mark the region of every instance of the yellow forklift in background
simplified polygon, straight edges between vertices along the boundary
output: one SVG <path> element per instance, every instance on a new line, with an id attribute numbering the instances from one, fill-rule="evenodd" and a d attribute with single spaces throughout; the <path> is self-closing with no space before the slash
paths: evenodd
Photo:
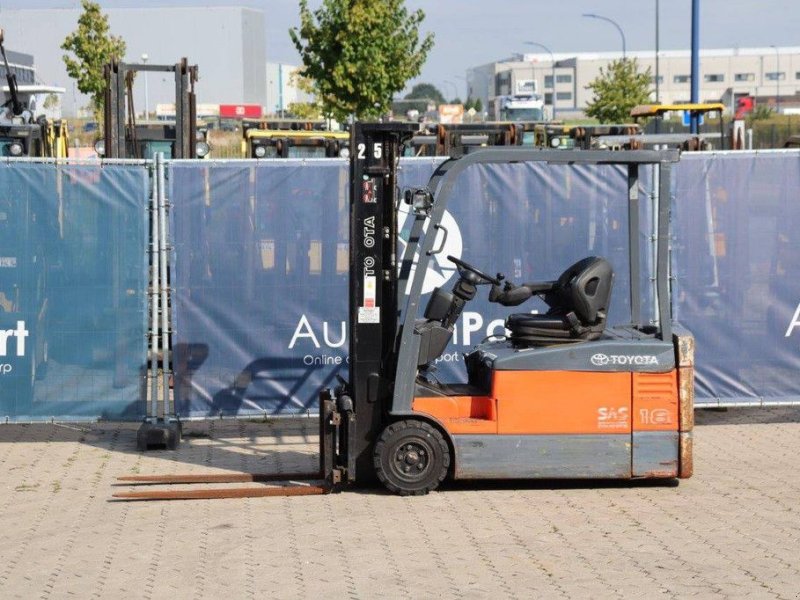
<path id="1" fill-rule="evenodd" d="M 524 129 L 519 124 L 508 122 L 486 122 L 484 123 L 473 123 L 451 124 L 436 123 L 425 126 L 414 134 L 405 146 L 405 156 L 413 157 L 434 156 L 461 156 L 469 149 L 480 147 L 511 146 L 520 146 L 523 142 Z"/>
<path id="2" fill-rule="evenodd" d="M 630 114 L 635 123 L 643 125 L 644 133 L 641 139 L 642 147 L 652 147 L 656 145 L 673 148 L 678 148 L 684 151 L 695 151 L 716 149 L 721 150 L 730 146 L 726 144 L 725 125 L 723 116 L 726 106 L 718 102 L 706 103 L 656 104 L 639 105 L 633 108 Z M 717 116 L 719 128 L 717 132 L 706 131 L 695 134 L 689 133 L 686 124 L 684 130 L 668 133 L 656 133 L 656 124 L 662 122 L 669 113 L 683 113 L 685 124 L 692 116 L 697 116 L 699 123 L 703 124 L 704 119 L 712 115 Z M 659 129 L 664 130 L 663 125 Z"/>
<path id="3" fill-rule="evenodd" d="M 635 149 L 640 148 L 637 142 L 641 133 L 641 127 L 636 123 L 616 124 L 581 125 L 566 125 L 562 123 L 545 123 L 536 125 L 534 132 L 534 147 L 563 150 L 580 149 L 586 150 L 595 149 L 608 149 L 612 150 Z"/>
<path id="4" fill-rule="evenodd" d="M 243 129 L 242 152 L 243 158 L 326 158 L 349 157 L 349 134 L 344 132 L 310 130 L 306 131 L 288 130 L 273 130 L 254 128 Z"/>
<path id="5" fill-rule="evenodd" d="M 349 156 L 349 133 L 330 130 L 325 121 L 317 120 L 266 119 L 262 120 L 243 120 L 242 125 L 241 153 L 243 158 L 332 158 Z"/>
<path id="6" fill-rule="evenodd" d="M 0 49 L 6 74 L 7 90 L 3 90 L 3 103 L 0 112 L 0 156 L 11 157 L 68 158 L 68 130 L 66 122 L 62 120 L 49 120 L 43 115 L 35 116 L 36 107 L 33 98 L 24 98 L 19 89 L 16 78 L 9 65 L 5 52 L 3 32 L 0 28 Z"/>

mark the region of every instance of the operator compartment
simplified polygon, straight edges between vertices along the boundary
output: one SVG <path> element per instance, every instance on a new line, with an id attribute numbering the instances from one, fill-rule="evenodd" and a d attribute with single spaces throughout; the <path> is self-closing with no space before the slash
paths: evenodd
<path id="1" fill-rule="evenodd" d="M 584 476 L 588 459 L 600 453 L 611 467 L 594 475 L 615 477 L 670 476 L 678 475 L 679 398 L 674 341 L 663 341 L 652 330 L 630 326 L 606 327 L 614 270 L 605 258 L 590 256 L 571 265 L 554 281 L 502 285 L 503 276 L 492 277 L 459 260 L 460 277 L 450 292 L 436 288 L 429 301 L 423 319 L 415 323 L 415 332 L 419 337 L 418 372 L 412 410 L 436 418 L 453 438 L 458 455 L 471 454 L 470 444 L 501 444 L 475 435 L 497 435 L 560 454 L 563 447 L 564 457 L 558 461 L 560 472 Z M 505 320 L 509 336 L 480 344 L 466 358 L 468 384 L 446 384 L 433 377 L 431 364 L 444 352 L 464 304 L 475 296 L 476 286 L 491 282 L 490 300 L 504 306 L 517 306 L 538 295 L 550 307 L 545 314 L 513 313 Z M 508 469 L 526 477 L 534 472 L 526 462 Z M 636 447 L 656 448 L 656 452 L 635 452 Z M 460 475 L 478 476 L 468 469 Z"/>
<path id="2" fill-rule="evenodd" d="M 523 154 L 531 161 L 627 165 L 628 264 L 614 265 L 625 273 L 628 299 L 617 298 L 617 307 L 626 299 L 629 316 L 621 315 L 624 326 L 610 326 L 609 317 L 615 273 L 610 261 L 603 256 L 586 256 L 549 281 L 509 281 L 501 272 L 494 275 L 459 258 L 446 257 L 457 266 L 458 278 L 452 290 L 434 290 L 423 319 L 414 321 L 421 298 L 421 278 L 433 255 L 444 249 L 447 230 L 441 222 L 452 191 L 448 177 L 460 173 L 456 165 L 432 179 L 433 198 L 417 216 L 431 218 L 427 232 L 445 230 L 436 238 L 425 237 L 418 254 L 406 248 L 404 258 L 418 257 L 398 345 L 398 373 L 415 373 L 413 386 L 398 378 L 392 393 L 391 417 L 437 429 L 449 445 L 450 471 L 455 479 L 528 478 L 666 478 L 691 476 L 693 380 L 692 337 L 680 332 L 671 315 L 669 280 L 669 168 L 678 158 L 676 153 L 645 151 L 623 154 L 586 151 L 565 159 L 565 153 Z M 455 384 L 439 380 L 434 364 L 447 349 L 456 322 L 480 285 L 489 286 L 488 301 L 513 308 L 504 315 L 505 337 L 488 338 L 466 356 L 467 384 Z M 655 164 L 660 175 L 659 199 L 647 252 L 654 251 L 652 264 L 641 264 L 639 169 L 640 165 Z M 399 480 L 418 467 L 418 458 L 395 452 L 385 454 L 386 469 L 397 467 Z M 475 153 L 463 158 L 464 164 L 512 161 L 516 153 Z M 538 269 L 533 259 L 522 269 L 515 258 L 515 277 Z M 541 313 L 523 304 L 536 297 L 547 306 Z M 651 282 L 652 303 L 641 301 L 646 280 Z M 415 220 L 420 237 L 425 227 Z M 400 435 L 390 426 L 391 439 Z"/>

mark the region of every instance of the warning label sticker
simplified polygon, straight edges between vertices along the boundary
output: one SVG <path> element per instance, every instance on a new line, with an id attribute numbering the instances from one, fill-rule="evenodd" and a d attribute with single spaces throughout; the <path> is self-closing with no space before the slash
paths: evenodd
<path id="1" fill-rule="evenodd" d="M 380 323 L 380 309 L 377 307 L 359 307 L 358 312 L 358 323 L 367 324 L 376 324 Z"/>
<path id="2" fill-rule="evenodd" d="M 376 277 L 365 275 L 364 278 L 364 299 L 363 303 L 366 308 L 374 308 L 376 304 Z"/>

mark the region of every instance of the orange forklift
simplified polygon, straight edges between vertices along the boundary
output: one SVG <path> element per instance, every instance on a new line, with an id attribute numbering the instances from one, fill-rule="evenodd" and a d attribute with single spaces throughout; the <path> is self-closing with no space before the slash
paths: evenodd
<path id="1" fill-rule="evenodd" d="M 691 335 L 672 327 L 669 281 L 670 168 L 679 158 L 678 150 L 637 150 L 621 153 L 593 150 L 571 151 L 519 148 L 480 148 L 440 165 L 425 188 L 406 191 L 402 200 L 397 194 L 397 164 L 416 126 L 396 123 L 357 123 L 351 133 L 351 167 L 349 329 L 350 371 L 335 390 L 324 390 L 320 397 L 320 472 L 312 474 L 246 474 L 246 481 L 320 479 L 319 485 L 250 489 L 255 496 L 324 493 L 378 478 L 391 492 L 415 496 L 433 491 L 445 479 L 589 479 L 686 478 L 692 475 L 693 387 L 694 342 Z M 422 309 L 423 280 L 432 256 L 442 251 L 448 234 L 442 220 L 460 174 L 473 165 L 521 163 L 622 165 L 627 169 L 630 297 L 630 323 L 608 327 L 607 318 L 615 271 L 606 258 L 591 255 L 570 266 L 554 281 L 514 282 L 461 259 L 449 257 L 459 275 L 450 289 L 436 288 Z M 506 335 L 484 341 L 466 355 L 468 383 L 441 383 L 431 374 L 433 362 L 445 352 L 462 310 L 483 289 L 492 303 L 517 309 L 506 316 Z M 651 164 L 660 172 L 655 237 L 655 324 L 642 322 L 641 274 L 639 169 Z M 403 201 L 410 205 L 413 221 L 404 255 L 398 256 L 398 208 Z M 544 315 L 525 311 L 525 302 L 536 296 L 543 298 L 549 309 Z M 156 482 L 152 476 L 132 476 L 125 481 Z M 120 497 L 149 499 L 148 493 L 129 492 Z M 173 492 L 170 498 L 195 497 Z M 235 489 L 233 496 L 252 495 Z M 182 483 L 203 481 L 183 478 Z"/>

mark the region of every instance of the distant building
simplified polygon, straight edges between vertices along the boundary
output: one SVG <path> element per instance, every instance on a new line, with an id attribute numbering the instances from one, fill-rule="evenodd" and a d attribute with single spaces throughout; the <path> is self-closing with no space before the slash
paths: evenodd
<path id="1" fill-rule="evenodd" d="M 34 65 L 34 59 L 33 55 L 6 49 L 6 56 L 9 64 L 9 68 L 12 73 L 16 75 L 18 85 L 27 85 L 36 83 L 36 75 Z M 2 82 L 6 81 L 7 72 L 4 65 L 0 59 L 0 76 Z"/>
<path id="2" fill-rule="evenodd" d="M 173 65 L 183 57 L 199 67 L 198 102 L 220 104 L 264 104 L 266 92 L 266 50 L 264 14 L 261 10 L 239 7 L 205 7 L 113 8 L 103 9 L 109 18 L 111 33 L 122 37 L 127 45 L 126 62 L 141 63 L 143 54 L 147 55 L 148 64 Z M 89 103 L 88 98 L 78 92 L 72 79 L 68 77 L 62 58 L 64 52 L 60 47 L 67 35 L 76 29 L 81 10 L 77 8 L 51 9 L 2 9 L 2 24 L 7 42 L 19 51 L 35 53 L 38 79 L 44 83 L 67 88 L 63 103 L 64 114 L 70 116 Z M 151 110 L 159 103 L 174 102 L 174 81 L 168 74 L 148 73 L 148 103 Z M 143 81 L 145 75 L 141 72 L 136 81 L 135 101 L 137 112 L 143 109 L 145 101 Z"/>
<path id="3" fill-rule="evenodd" d="M 33 117 L 45 116 L 49 119 L 56 119 L 61 117 L 61 106 L 64 88 L 42 85 L 36 73 L 33 55 L 14 51 L 6 49 L 6 55 L 11 73 L 16 75 L 17 88 L 19 100 L 25 109 L 31 112 Z M 7 73 L 5 66 L 0 59 L 0 105 L 6 105 L 11 99 L 10 92 L 6 77 Z M 10 119 L 13 115 L 10 111 L 2 110 L 0 114 L 0 123 Z"/>
<path id="4" fill-rule="evenodd" d="M 554 93 L 558 118 L 581 116 L 593 93 L 585 88 L 611 61 L 621 59 L 621 53 L 554 53 L 551 60 L 551 54 L 527 54 L 467 69 L 468 94 L 473 98 L 480 98 L 486 107 L 490 98 L 510 93 L 517 81 L 537 79 L 539 92 L 544 94 L 545 106 L 552 106 Z M 737 98 L 747 95 L 793 97 L 800 92 L 800 47 L 717 49 L 700 50 L 700 63 L 699 102 L 723 101 L 734 111 Z M 691 58 L 689 50 L 659 51 L 659 102 L 664 103 L 690 102 Z M 655 101 L 655 52 L 627 52 L 627 58 L 636 58 L 643 71 L 649 67 L 653 78 L 653 101 Z M 553 82 L 553 60 L 555 64 L 555 82 Z"/>

